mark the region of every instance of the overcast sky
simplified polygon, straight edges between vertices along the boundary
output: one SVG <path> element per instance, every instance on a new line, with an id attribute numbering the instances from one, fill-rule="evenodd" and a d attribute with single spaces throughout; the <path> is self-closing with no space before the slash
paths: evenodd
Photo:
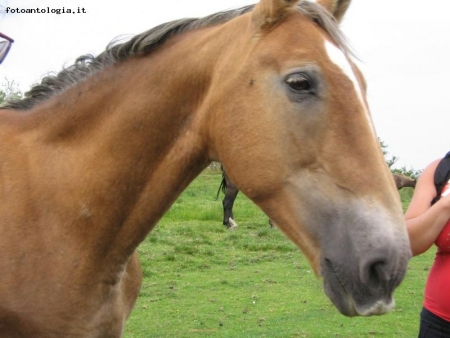
<path id="1" fill-rule="evenodd" d="M 450 151 L 450 19 L 450 0 L 353 0 L 341 26 L 360 60 L 359 64 L 368 82 L 368 98 L 378 135 L 386 143 L 391 154 L 400 157 L 397 165 L 422 169 L 430 162 Z M 51 71 L 58 71 L 65 65 L 71 64 L 76 57 L 88 53 L 99 54 L 111 40 L 120 35 L 132 35 L 140 33 L 160 23 L 186 17 L 199 17 L 219 11 L 254 3 L 248 0 L 173 0 L 167 1 L 141 0 L 0 0 L 0 6 L 23 9 L 28 8 L 86 10 L 84 14 L 16 14 L 0 12 L 0 31 L 15 40 L 9 55 L 0 67 L 0 84 L 5 82 L 5 77 L 18 83 L 24 92 L 30 85 L 40 80 L 41 76 Z"/>

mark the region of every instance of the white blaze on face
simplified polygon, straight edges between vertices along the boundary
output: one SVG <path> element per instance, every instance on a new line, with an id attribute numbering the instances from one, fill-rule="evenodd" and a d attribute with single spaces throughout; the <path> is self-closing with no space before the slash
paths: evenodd
<path id="1" fill-rule="evenodd" d="M 359 82 L 356 77 L 351 65 L 347 57 L 343 51 L 329 41 L 325 39 L 325 47 L 329 57 L 332 62 L 339 67 L 342 71 L 353 84 L 356 92 L 366 116 L 372 129 L 375 133 L 374 127 L 367 107 L 362 93 L 361 86 Z"/>

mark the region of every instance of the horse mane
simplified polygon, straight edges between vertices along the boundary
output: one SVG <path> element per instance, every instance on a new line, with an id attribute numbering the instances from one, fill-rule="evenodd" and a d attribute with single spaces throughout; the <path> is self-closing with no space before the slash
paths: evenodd
<path id="1" fill-rule="evenodd" d="M 190 31 L 224 23 L 231 20 L 252 10 L 255 5 L 250 5 L 241 8 L 220 12 L 201 18 L 188 18 L 177 20 L 162 24 L 135 36 L 126 42 L 120 44 L 116 38 L 109 43 L 104 52 L 96 56 L 89 54 L 78 57 L 73 65 L 63 69 L 58 73 L 50 73 L 42 79 L 41 83 L 33 85 L 29 91 L 24 94 L 24 98 L 9 101 L 0 106 L 0 109 L 10 109 L 25 110 L 29 109 L 91 76 L 111 65 L 135 56 L 143 56 L 148 55 L 159 46 L 172 37 Z M 298 6 L 298 11 L 313 21 L 326 31 L 340 48 L 346 53 L 353 54 L 350 49 L 346 40 L 332 16 L 321 6 L 309 1 L 301 1 Z"/>

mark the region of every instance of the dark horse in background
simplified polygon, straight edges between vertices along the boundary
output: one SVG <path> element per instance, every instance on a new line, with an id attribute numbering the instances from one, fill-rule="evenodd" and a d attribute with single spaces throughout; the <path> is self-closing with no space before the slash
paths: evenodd
<path id="1" fill-rule="evenodd" d="M 397 174 L 393 174 L 394 179 L 397 189 L 399 190 L 403 188 L 408 187 L 415 188 L 417 181 L 417 180 L 403 175 Z"/>
<path id="2" fill-rule="evenodd" d="M 75 338 L 120 337 L 139 294 L 143 277 L 137 252 L 139 246 L 186 187 L 213 161 L 222 162 L 236 186 L 258 206 L 303 253 L 323 283 L 325 293 L 340 312 L 348 316 L 380 315 L 394 309 L 393 292 L 404 278 L 411 252 L 398 194 L 380 148 L 367 103 L 365 81 L 357 67 L 338 25 L 349 5 L 350 0 L 260 0 L 256 5 L 214 14 L 200 19 L 183 19 L 160 25 L 125 42 L 112 44 L 101 55 L 80 57 L 75 64 L 45 78 L 28 92 L 23 100 L 6 104 L 0 112 L 0 337 Z"/>
<path id="3" fill-rule="evenodd" d="M 238 188 L 231 179 L 228 175 L 224 169 L 222 164 L 221 166 L 222 172 L 222 179 L 216 197 L 216 201 L 218 198 L 221 191 L 225 195 L 222 201 L 223 211 L 224 212 L 223 219 L 223 223 L 229 230 L 235 229 L 238 225 L 234 218 L 233 209 L 234 203 L 239 192 Z M 269 223 L 270 227 L 275 227 L 274 223 L 269 219 Z"/>
<path id="4" fill-rule="evenodd" d="M 221 164 L 222 174 L 222 179 L 219 188 L 217 192 L 216 201 L 218 198 L 221 191 L 225 195 L 222 201 L 223 209 L 223 223 L 229 230 L 235 229 L 238 225 L 234 217 L 233 213 L 233 209 L 234 203 L 239 192 L 238 188 L 231 179 Z M 410 178 L 406 176 L 397 174 L 393 174 L 394 179 L 396 186 L 398 190 L 407 187 L 415 188 L 417 180 Z M 269 219 L 269 223 L 270 227 L 275 227 L 273 221 Z"/>

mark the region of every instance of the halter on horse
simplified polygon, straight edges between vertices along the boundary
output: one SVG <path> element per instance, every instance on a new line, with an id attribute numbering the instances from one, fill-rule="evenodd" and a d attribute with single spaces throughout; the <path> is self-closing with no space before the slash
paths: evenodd
<path id="1" fill-rule="evenodd" d="M 381 314 L 394 308 L 393 291 L 403 278 L 411 254 L 400 204 L 393 180 L 380 151 L 367 105 L 363 77 L 351 59 L 335 20 L 340 21 L 350 1 L 320 0 L 316 1 L 262 0 L 255 6 L 216 14 L 202 19 L 184 19 L 159 26 L 118 45 L 113 45 L 97 57 L 87 56 L 55 76 L 49 76 L 31 90 L 23 101 L 9 103 L 0 110 L 0 331 L 0 337 L 119 337 L 136 300 L 142 278 L 136 249 L 188 184 L 213 160 L 222 162 L 239 189 L 257 204 L 304 253 L 317 273 L 323 277 L 325 291 L 339 311 L 348 316 Z M 374 178 L 369 182 L 363 178 L 369 173 Z"/>

